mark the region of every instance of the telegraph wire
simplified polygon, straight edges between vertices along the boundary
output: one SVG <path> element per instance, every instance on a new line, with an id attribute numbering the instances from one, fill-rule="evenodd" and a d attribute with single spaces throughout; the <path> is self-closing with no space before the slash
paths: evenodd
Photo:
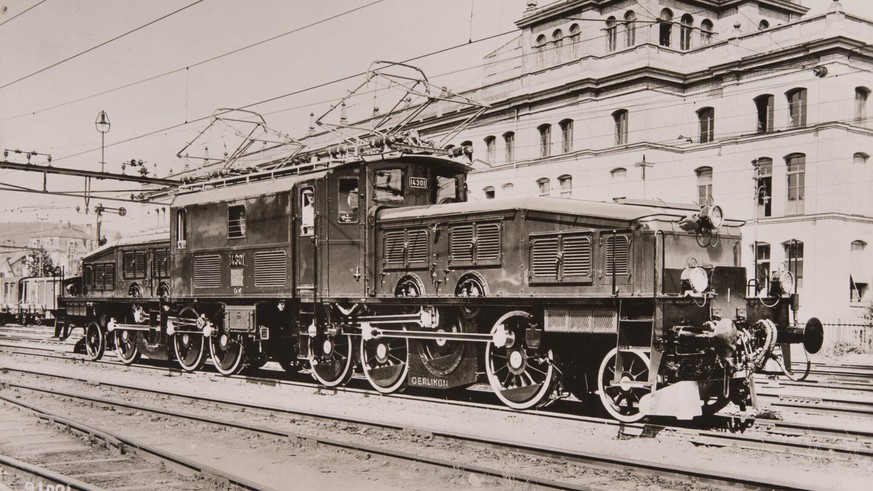
<path id="1" fill-rule="evenodd" d="M 37 3 L 33 5 L 21 12 L 6 20 L 1 23 L 0 22 L 0 27 L 20 16 L 28 12 L 29 11 L 45 2 L 47 0 L 42 0 Z"/>
<path id="2" fill-rule="evenodd" d="M 167 18 L 183 11 L 204 1 L 205 0 L 197 0 L 192 3 L 142 25 L 78 53 L 61 60 L 36 71 L 0 86 L 0 90 L 27 79 L 90 52 L 159 22 Z"/>

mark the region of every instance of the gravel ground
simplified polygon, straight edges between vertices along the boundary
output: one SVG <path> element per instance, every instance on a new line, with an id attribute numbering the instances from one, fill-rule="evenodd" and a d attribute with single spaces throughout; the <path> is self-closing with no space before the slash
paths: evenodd
<path id="1" fill-rule="evenodd" d="M 127 391 L 93 385 L 100 382 L 129 383 L 187 393 L 231 398 L 251 403 L 302 410 L 330 411 L 340 415 L 360 414 L 372 419 L 405 425 L 479 434 L 487 439 L 521 435 L 532 444 L 603 452 L 622 458 L 674 463 L 705 469 L 731 469 L 750 476 L 773 476 L 798 482 L 804 487 L 827 489 L 861 489 L 873 476 L 873 468 L 868 459 L 824 455 L 815 457 L 728 448 L 700 447 L 667 429 L 653 438 L 623 438 L 614 427 L 548 420 L 527 414 L 454 407 L 387 397 L 328 392 L 289 386 L 261 386 L 202 373 L 169 378 L 162 372 L 84 364 L 26 361 L 16 358 L 2 361 L 8 367 L 32 368 L 90 379 L 92 386 L 42 378 L 42 382 L 64 390 L 75 390 L 90 394 L 117 397 L 190 411 L 193 406 Z M 348 452 L 286 439 L 248 438 L 233 430 L 120 411 L 121 418 L 106 418 L 106 410 L 68 401 L 60 404 L 45 396 L 43 403 L 56 405 L 58 412 L 71 411 L 111 425 L 156 444 L 182 445 L 187 453 L 213 465 L 281 489 L 306 485 L 324 489 L 347 489 L 351 483 L 358 489 L 445 489 L 469 487 L 527 489 L 527 484 L 448 470 L 435 471 L 429 466 L 400 463 L 373 455 Z M 573 481 L 604 489 L 676 489 L 677 483 L 658 479 L 617 476 L 614 472 L 592 471 L 573 464 L 523 456 L 507 456 L 477 447 L 441 448 L 423 434 L 413 432 L 403 435 L 369 430 L 358 436 L 415 452 L 433 451 L 444 457 L 479 463 L 498 462 L 505 467 L 563 480 L 573 476 Z M 335 424 L 322 424 L 323 434 L 356 433 L 362 429 Z M 0 380 L 34 383 L 32 378 L 8 371 Z M 250 414 L 242 416 L 251 422 L 280 424 L 263 420 L 267 416 Z M 282 421 L 291 430 L 300 431 L 302 421 Z M 227 419 L 231 416 L 221 411 L 215 416 Z"/>

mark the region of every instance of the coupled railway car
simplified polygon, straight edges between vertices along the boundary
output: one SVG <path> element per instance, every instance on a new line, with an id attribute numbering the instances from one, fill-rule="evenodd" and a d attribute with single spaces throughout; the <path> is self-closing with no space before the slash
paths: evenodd
<path id="1" fill-rule="evenodd" d="M 32 324 L 41 325 L 52 321 L 56 318 L 58 309 L 58 300 L 65 282 L 63 275 L 44 277 L 0 277 L 0 323 L 15 322 L 24 325 Z"/>
<path id="2" fill-rule="evenodd" d="M 484 106 L 433 86 L 411 66 L 388 64 L 368 71 L 367 83 L 380 76 L 391 80 L 383 86 L 406 88 L 391 112 L 383 114 L 376 107 L 368 123 L 348 126 L 344 103 L 355 91 L 331 108 L 342 113 L 336 126 L 326 123 L 325 115 L 313 122 L 341 138 L 343 144 L 266 159 L 241 170 L 236 163 L 265 156 L 274 138 L 265 138 L 259 146 L 251 136 L 219 163 L 206 155 L 204 162 L 223 167 L 172 192 L 170 234 L 118 243 L 85 257 L 82 293 L 63 297 L 65 319 L 86 326 L 85 345 L 94 360 L 112 345 L 123 363 L 134 363 L 141 355 L 172 360 L 188 372 L 200 369 L 208 359 L 225 376 L 275 360 L 287 371 L 307 369 L 320 384 L 335 388 L 360 372 L 376 391 L 388 394 L 413 386 L 435 389 L 462 388 L 485 380 L 502 403 L 519 410 L 539 407 L 572 393 L 581 400 L 598 398 L 611 417 L 632 422 L 653 414 L 687 419 L 717 410 L 732 401 L 743 407 L 754 402 L 752 377 L 773 355 L 777 344 L 803 343 L 809 353 L 821 348 L 822 324 L 814 318 L 800 326 L 790 313 L 797 300 L 791 273 L 779 270 L 767 290 L 760 292 L 741 265 L 740 222 L 725 220 L 719 207 L 646 202 L 606 203 L 539 197 L 468 202 L 466 182 L 471 160 L 471 148 L 446 144 L 483 111 Z M 459 126 L 434 143 L 407 127 L 433 103 L 443 104 L 439 112 L 457 114 Z M 259 124 L 257 115 L 222 120 Z M 392 73 L 397 68 L 413 69 L 413 75 Z"/>

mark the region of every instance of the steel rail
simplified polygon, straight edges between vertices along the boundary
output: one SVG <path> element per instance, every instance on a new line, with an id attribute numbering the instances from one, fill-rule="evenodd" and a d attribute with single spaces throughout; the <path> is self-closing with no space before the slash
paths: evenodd
<path id="1" fill-rule="evenodd" d="M 66 476 L 46 468 L 25 462 L 6 456 L 0 455 L 0 464 L 9 467 L 17 469 L 31 475 L 40 477 L 55 484 L 61 484 L 66 485 L 71 489 L 83 491 L 105 491 L 105 488 L 98 487 L 72 477 Z"/>
<path id="2" fill-rule="evenodd" d="M 198 463 L 193 460 L 153 446 L 142 443 L 132 438 L 122 436 L 101 430 L 61 415 L 55 414 L 19 400 L 0 395 L 0 400 L 26 409 L 32 412 L 41 419 L 66 426 L 73 430 L 101 440 L 111 446 L 123 451 L 131 449 L 173 466 L 186 469 L 202 476 L 216 478 L 243 489 L 256 490 L 271 490 L 271 488 L 231 474 L 222 470 L 204 464 Z M 79 397 L 70 393 L 64 393 L 65 397 Z M 45 393 L 53 393 L 46 389 Z"/>
<path id="3" fill-rule="evenodd" d="M 456 441 L 461 441 L 492 447 L 499 446 L 533 455 L 562 459 L 586 465 L 622 471 L 631 471 L 673 479 L 722 485 L 726 484 L 756 487 L 765 486 L 781 489 L 807 489 L 809 485 L 773 478 L 763 482 L 735 472 L 696 469 L 680 465 L 617 457 L 578 450 L 549 446 L 535 447 L 525 442 L 518 442 L 507 439 L 484 438 L 450 431 L 420 427 L 400 426 L 382 421 L 338 415 L 326 411 L 299 410 L 268 405 L 262 405 L 230 400 L 224 398 L 194 395 L 117 383 L 101 383 L 100 385 L 116 387 L 211 403 L 284 414 L 356 424 L 361 424 L 388 429 L 412 431 Z M 74 380 L 90 383 L 92 381 L 70 376 L 3 367 L 8 370 Z M 642 429 L 652 425 L 634 425 Z M 752 439 L 757 445 L 753 448 L 760 448 L 760 442 Z M 500 470 L 500 476 L 506 475 L 505 470 Z M 629 426 L 611 422 L 623 428 Z M 451 462 L 450 466 L 457 466 L 458 462 Z M 711 444 L 711 441 L 701 443 Z"/>
<path id="4" fill-rule="evenodd" d="M 692 433 L 692 437 L 696 436 L 707 440 L 708 444 L 715 445 L 717 441 L 724 441 L 726 437 L 722 432 L 677 426 L 661 425 L 649 423 L 623 424 L 611 420 L 581 415 L 545 410 L 530 410 L 525 413 L 556 419 L 611 426 L 619 426 L 638 433 L 654 428 L 680 430 Z M 764 431 L 770 433 L 785 434 L 786 430 L 792 437 L 799 431 L 805 434 L 841 438 L 849 436 L 858 438 L 873 439 L 873 431 L 777 420 L 758 419 L 754 424 Z M 245 375 L 236 375 L 229 377 L 221 377 L 257 384 L 275 386 L 279 385 L 358 394 L 371 394 L 368 390 L 349 387 L 324 388 L 315 383 Z M 514 413 L 510 408 L 489 404 L 464 401 L 448 401 L 432 397 L 393 393 L 392 397 L 400 399 L 502 411 Z M 790 453 L 793 448 L 803 448 L 840 453 L 857 454 L 858 450 L 820 443 L 810 444 L 798 444 L 780 441 L 766 444 L 772 449 L 776 445 L 786 443 L 786 452 Z M 170 371 L 174 374 L 189 376 L 197 376 L 177 368 L 138 364 L 129 366 L 107 360 L 101 360 L 94 363 L 140 368 L 146 370 Z M 745 441 L 750 449 L 761 449 L 758 438 L 737 435 L 732 446 L 740 446 Z M 73 357 L 12 351 L 13 354 L 70 360 L 87 361 L 82 357 Z M 726 427 L 736 418 L 716 414 L 710 418 Z M 84 379 L 72 378 L 74 380 L 84 381 Z"/>

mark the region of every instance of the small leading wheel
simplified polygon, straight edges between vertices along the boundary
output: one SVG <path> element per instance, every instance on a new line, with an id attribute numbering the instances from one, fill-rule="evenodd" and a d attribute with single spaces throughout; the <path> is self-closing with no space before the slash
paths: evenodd
<path id="1" fill-rule="evenodd" d="M 310 363 L 313 377 L 321 384 L 327 387 L 334 387 L 344 384 L 351 378 L 354 365 L 354 344 L 350 336 L 340 333 L 332 334 L 326 333 L 310 338 Z"/>
<path id="2" fill-rule="evenodd" d="M 85 330 L 85 346 L 88 358 L 93 361 L 99 360 L 104 354 L 106 346 L 106 338 L 104 332 L 97 322 L 92 322 L 88 324 Z"/>
<path id="3" fill-rule="evenodd" d="M 621 366 L 616 369 L 617 348 L 613 348 L 604 358 L 599 369 L 598 382 L 600 397 L 606 411 L 614 418 L 623 422 L 630 423 L 639 421 L 646 416 L 639 404 L 642 396 L 651 392 L 651 388 L 648 383 L 650 361 L 647 355 L 638 350 L 622 350 L 621 357 Z"/>
<path id="4" fill-rule="evenodd" d="M 239 373 L 244 367 L 246 357 L 245 348 L 245 339 L 240 335 L 231 334 L 222 326 L 215 335 L 209 337 L 209 348 L 212 361 L 219 373 L 225 376 L 230 376 Z"/>
<path id="5" fill-rule="evenodd" d="M 532 315 L 524 311 L 513 311 L 504 315 L 497 320 L 491 332 L 492 340 L 487 343 L 486 352 L 486 371 L 489 382 L 497 397 L 510 408 L 521 410 L 542 406 L 547 402 L 556 382 L 556 374 L 553 351 L 549 350 L 545 353 L 527 346 L 525 332 L 531 325 Z"/>
<path id="6" fill-rule="evenodd" d="M 409 347 L 408 340 L 404 338 L 382 337 L 365 340 L 362 336 L 360 351 L 360 361 L 365 376 L 373 388 L 382 393 L 391 393 L 404 389 L 407 382 Z"/>
<path id="7" fill-rule="evenodd" d="M 179 314 L 179 326 L 176 328 L 184 330 L 173 334 L 172 341 L 177 360 L 181 368 L 189 373 L 198 370 L 203 367 L 205 360 L 205 347 L 204 336 L 199 332 L 191 332 L 199 328 L 199 317 L 196 311 L 190 307 L 186 307 Z"/>
<path id="8" fill-rule="evenodd" d="M 115 330 L 115 335 L 116 353 L 118 357 L 125 365 L 129 365 L 138 361 L 141 355 L 137 345 L 138 339 L 138 335 L 136 331 L 129 331 L 125 329 Z"/>

